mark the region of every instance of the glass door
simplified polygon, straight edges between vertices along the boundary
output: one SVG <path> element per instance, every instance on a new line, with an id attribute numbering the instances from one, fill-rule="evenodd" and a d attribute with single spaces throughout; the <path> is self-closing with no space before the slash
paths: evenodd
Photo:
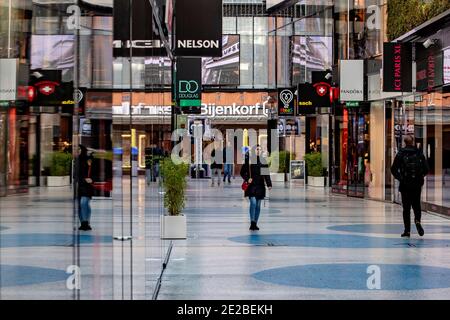
<path id="1" fill-rule="evenodd" d="M 348 159 L 347 164 L 348 178 L 347 195 L 353 197 L 358 197 L 363 198 L 365 195 L 367 186 L 366 171 L 369 159 L 369 114 L 361 109 L 349 109 L 348 136 L 348 153 L 347 155 Z"/>

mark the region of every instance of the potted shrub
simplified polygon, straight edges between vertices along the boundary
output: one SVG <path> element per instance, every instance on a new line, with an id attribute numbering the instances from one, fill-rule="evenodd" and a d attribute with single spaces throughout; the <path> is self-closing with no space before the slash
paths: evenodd
<path id="1" fill-rule="evenodd" d="M 185 193 L 187 185 L 186 178 L 188 174 L 189 167 L 187 163 L 175 164 L 169 157 L 161 163 L 162 184 L 164 189 L 164 205 L 167 210 L 167 214 L 162 217 L 161 226 L 161 238 L 174 240 L 179 239 L 186 239 L 187 237 L 186 217 L 181 213 L 185 206 Z"/>
<path id="2" fill-rule="evenodd" d="M 325 178 L 323 175 L 322 157 L 320 152 L 313 152 L 305 155 L 304 158 L 306 165 L 307 172 L 308 178 L 308 185 L 312 186 L 323 187 L 325 186 Z"/>
<path id="3" fill-rule="evenodd" d="M 50 175 L 48 176 L 47 183 L 47 187 L 59 187 L 66 186 L 70 185 L 70 175 L 72 163 L 72 155 L 68 153 L 60 152 L 55 152 L 51 155 L 50 164 Z"/>
<path id="4" fill-rule="evenodd" d="M 269 161 L 269 166 L 271 166 L 273 162 L 274 163 L 278 163 L 278 171 L 274 173 L 271 173 L 271 180 L 274 182 L 285 182 L 287 179 L 290 168 L 289 169 L 290 164 L 290 160 L 296 155 L 290 153 L 289 151 L 278 151 L 280 152 L 275 152 L 270 156 Z"/>

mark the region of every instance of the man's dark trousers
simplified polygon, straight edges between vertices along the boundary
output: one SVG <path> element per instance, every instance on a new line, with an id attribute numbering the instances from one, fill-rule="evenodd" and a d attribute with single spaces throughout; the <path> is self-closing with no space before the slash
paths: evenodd
<path id="1" fill-rule="evenodd" d="M 410 216 L 411 206 L 413 209 L 415 218 L 415 222 L 421 222 L 421 192 L 422 186 L 411 186 L 409 187 L 403 187 L 401 193 L 402 197 L 403 211 L 403 217 L 405 229 L 405 232 L 410 232 L 411 228 L 411 220 Z"/>

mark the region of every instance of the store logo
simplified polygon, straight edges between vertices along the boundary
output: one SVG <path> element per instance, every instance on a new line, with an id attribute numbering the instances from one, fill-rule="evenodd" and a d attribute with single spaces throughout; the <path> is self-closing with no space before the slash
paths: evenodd
<path id="1" fill-rule="evenodd" d="M 51 81 L 43 81 L 36 83 L 36 87 L 37 86 L 40 93 L 44 95 L 49 96 L 53 94 L 55 92 L 56 86 L 59 86 L 59 83 Z"/>
<path id="2" fill-rule="evenodd" d="M 397 91 L 402 91 L 402 46 L 400 45 L 395 45 L 394 48 L 394 90 Z"/>
<path id="3" fill-rule="evenodd" d="M 146 49 L 157 48 L 162 48 L 163 46 L 162 42 L 159 40 L 131 40 L 133 41 L 128 40 L 124 41 L 120 40 L 114 40 L 113 43 L 113 48 L 117 49 L 126 48 Z"/>
<path id="4" fill-rule="evenodd" d="M 284 108 L 288 109 L 290 108 L 290 104 L 294 98 L 293 92 L 287 89 L 285 90 L 283 90 L 280 94 L 280 101 L 283 103 L 284 107 Z"/>
<path id="5" fill-rule="evenodd" d="M 341 89 L 341 93 L 343 93 L 351 95 L 359 95 L 363 94 L 363 91 L 358 89 Z"/>
<path id="6" fill-rule="evenodd" d="M 178 40 L 177 45 L 178 43 L 178 48 L 191 49 L 200 49 L 219 48 L 220 44 L 219 40 Z"/>
<path id="7" fill-rule="evenodd" d="M 74 97 L 75 103 L 79 103 L 83 100 L 84 96 L 81 90 L 77 89 L 74 93 Z"/>
<path id="8" fill-rule="evenodd" d="M 188 81 L 183 80 L 179 81 L 179 93 L 186 93 L 193 94 L 197 93 L 199 89 L 199 85 L 197 81 L 191 80 L 193 81 Z"/>
<path id="9" fill-rule="evenodd" d="M 329 91 L 330 85 L 326 83 L 322 82 L 318 83 L 313 85 L 316 90 L 317 95 L 320 95 L 318 96 L 323 97 L 327 95 Z"/>

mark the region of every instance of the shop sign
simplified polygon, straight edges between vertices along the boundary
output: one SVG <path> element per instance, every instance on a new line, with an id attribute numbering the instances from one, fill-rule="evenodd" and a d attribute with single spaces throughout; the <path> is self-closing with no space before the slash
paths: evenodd
<path id="1" fill-rule="evenodd" d="M 131 48 L 133 56 L 139 57 L 154 56 L 167 56 L 166 50 L 160 38 L 158 30 L 154 28 L 152 7 L 149 0 L 135 0 L 131 2 L 132 4 L 131 16 L 132 20 L 132 37 L 130 38 L 130 8 L 130 0 L 114 0 L 113 22 L 114 26 L 113 39 L 113 57 L 129 57 Z"/>
<path id="2" fill-rule="evenodd" d="M 340 60 L 340 99 L 342 102 L 351 101 L 364 101 L 364 60 Z"/>
<path id="3" fill-rule="evenodd" d="M 201 58 L 187 58 L 183 57 L 177 59 L 176 70 L 176 76 L 175 78 L 177 83 L 176 90 L 176 98 L 179 103 L 180 107 L 189 107 L 200 106 L 201 104 L 202 83 L 201 80 L 202 73 L 201 64 Z"/>
<path id="4" fill-rule="evenodd" d="M 435 87 L 440 86 L 443 84 L 444 73 L 443 52 L 434 52 L 429 50 L 425 51 L 421 47 L 417 48 L 416 55 L 418 58 L 416 65 L 417 65 L 416 81 L 416 88 L 418 92 L 428 92 L 433 91 Z"/>
<path id="5" fill-rule="evenodd" d="M 1 69 L 0 78 L 0 100 L 7 101 L 12 101 L 16 100 L 17 94 L 17 81 L 18 59 L 0 59 L 0 71 Z"/>
<path id="6" fill-rule="evenodd" d="M 296 103 L 295 90 L 290 88 L 279 88 L 278 91 L 278 115 L 281 116 L 294 116 L 295 114 L 295 105 Z"/>
<path id="7" fill-rule="evenodd" d="M 266 103 L 257 103 L 254 105 L 238 105 L 234 103 L 232 105 L 224 106 L 212 104 L 202 104 L 201 109 L 201 115 L 207 117 L 213 118 L 220 117 L 225 117 L 229 116 L 234 117 L 257 116 L 268 117 L 269 110 L 266 106 Z M 162 115 L 171 116 L 171 106 L 154 106 L 139 104 L 139 105 L 131 107 L 132 115 L 147 116 L 157 116 Z M 129 103 L 124 103 L 120 106 L 112 106 L 114 116 L 115 115 L 129 115 L 130 113 Z"/>
<path id="8" fill-rule="evenodd" d="M 48 72 L 41 70 L 43 80 L 37 79 L 31 80 L 32 87 L 34 88 L 33 97 L 29 103 L 33 106 L 68 106 L 73 107 L 76 103 L 82 109 L 84 108 L 85 100 L 85 89 L 74 89 L 74 82 L 62 82 L 56 78 L 52 72 Z"/>
<path id="9" fill-rule="evenodd" d="M 412 91 L 412 43 L 384 43 L 383 62 L 383 92 L 408 92 Z"/>
<path id="10" fill-rule="evenodd" d="M 444 85 L 450 84 L 450 48 L 448 48 L 443 51 L 444 60 L 443 63 L 443 79 Z"/>
<path id="11" fill-rule="evenodd" d="M 278 135 L 281 136 L 300 136 L 300 119 L 298 118 L 279 118 L 278 121 Z"/>
<path id="12" fill-rule="evenodd" d="M 359 107 L 359 102 L 346 102 L 346 107 Z"/>
<path id="13" fill-rule="evenodd" d="M 175 55 L 179 56 L 212 57 L 222 57 L 222 0 L 178 0 L 175 2 L 176 22 L 176 30 Z"/>
<path id="14" fill-rule="evenodd" d="M 236 117 L 243 116 L 261 116 L 268 117 L 268 110 L 265 103 L 261 104 L 262 103 L 257 103 L 254 105 L 238 105 L 234 102 L 233 105 L 225 106 L 220 106 L 213 104 L 202 104 L 201 115 L 211 117 L 213 118 L 217 116 L 232 116 Z"/>
<path id="15" fill-rule="evenodd" d="M 313 84 L 307 83 L 299 84 L 297 88 L 297 97 L 298 101 L 297 103 L 298 107 L 297 112 L 298 115 L 315 113 L 317 108 L 329 108 L 331 104 L 330 100 L 331 98 L 331 87 L 328 83 L 324 82 L 318 82 L 320 83 Z"/>
<path id="16" fill-rule="evenodd" d="M 290 163 L 290 167 L 291 181 L 300 180 L 305 180 L 305 161 L 303 160 L 291 160 Z"/>

